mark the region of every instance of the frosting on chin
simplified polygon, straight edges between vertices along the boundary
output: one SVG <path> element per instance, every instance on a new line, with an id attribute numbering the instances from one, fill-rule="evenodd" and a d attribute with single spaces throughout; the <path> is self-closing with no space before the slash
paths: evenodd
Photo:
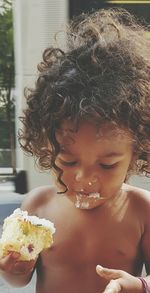
<path id="1" fill-rule="evenodd" d="M 97 193 L 89 193 L 88 195 L 84 195 L 80 193 L 77 193 L 74 200 L 75 207 L 79 209 L 90 209 L 95 208 L 99 206 L 101 201 L 104 198 L 102 197 L 101 197 L 100 193 L 96 192 Z"/>

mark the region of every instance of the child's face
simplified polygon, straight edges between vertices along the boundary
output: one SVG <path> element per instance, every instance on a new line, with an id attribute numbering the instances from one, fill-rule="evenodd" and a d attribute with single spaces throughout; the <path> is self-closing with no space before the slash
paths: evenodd
<path id="1" fill-rule="evenodd" d="M 87 122 L 82 122 L 77 132 L 73 132 L 73 127 L 71 123 L 65 122 L 57 133 L 56 136 L 61 148 L 61 151 L 57 158 L 56 163 L 63 171 L 62 179 L 68 189 L 66 196 L 74 203 L 77 208 L 84 209 L 91 209 L 97 207 L 120 193 L 121 187 L 126 177 L 127 171 L 133 157 L 133 140 L 131 134 L 126 130 L 112 126 L 111 124 L 104 124 L 99 130 L 93 125 Z"/>

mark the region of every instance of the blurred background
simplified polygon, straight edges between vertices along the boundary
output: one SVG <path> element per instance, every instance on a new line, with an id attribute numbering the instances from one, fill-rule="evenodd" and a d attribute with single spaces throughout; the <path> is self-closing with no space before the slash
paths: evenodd
<path id="1" fill-rule="evenodd" d="M 32 158 L 28 156 L 24 155 L 18 144 L 17 137 L 17 133 L 20 126 L 19 117 L 22 113 L 24 106 L 24 87 L 30 87 L 34 86 L 37 72 L 37 65 L 41 59 L 43 50 L 47 47 L 53 45 L 58 45 L 54 35 L 59 32 L 57 37 L 59 42 L 64 49 L 66 45 L 65 26 L 72 17 L 84 11 L 91 11 L 95 9 L 106 7 L 113 7 L 120 6 L 125 8 L 145 21 L 150 22 L 150 1 L 116 1 L 72 0 L 0 0 L 0 199 L 4 191 L 11 192 L 16 192 L 22 194 L 35 187 L 46 184 L 52 184 L 51 174 L 48 172 L 42 172 L 38 170 Z M 150 190 L 150 180 L 143 177 L 134 176 L 131 180 L 131 184 L 143 187 Z"/>

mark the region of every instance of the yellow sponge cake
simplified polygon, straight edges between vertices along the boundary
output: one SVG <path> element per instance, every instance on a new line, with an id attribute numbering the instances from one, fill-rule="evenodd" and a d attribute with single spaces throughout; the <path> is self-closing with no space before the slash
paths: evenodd
<path id="1" fill-rule="evenodd" d="M 27 211 L 22 211 L 19 207 L 8 217 L 4 221 L 2 236 L 0 240 L 0 257 L 6 256 L 8 254 L 12 251 L 19 252 L 21 255 L 20 260 L 28 260 L 35 259 L 42 250 L 48 248 L 52 245 L 53 241 L 53 234 L 55 233 L 55 229 L 54 225 L 50 220 L 42 219 L 36 216 L 29 216 Z"/>

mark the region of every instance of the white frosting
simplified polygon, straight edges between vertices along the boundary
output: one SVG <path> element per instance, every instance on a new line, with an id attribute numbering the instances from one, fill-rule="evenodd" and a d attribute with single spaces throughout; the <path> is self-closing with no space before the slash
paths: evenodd
<path id="1" fill-rule="evenodd" d="M 89 208 L 97 206 L 97 202 L 98 204 L 103 198 L 99 192 L 90 192 L 89 194 L 85 194 L 78 192 L 76 195 L 75 206 L 76 208 L 83 209 L 91 209 Z"/>
<path id="2" fill-rule="evenodd" d="M 100 193 L 96 192 L 94 193 L 89 193 L 88 198 L 98 199 L 102 197 L 101 196 Z"/>
<path id="3" fill-rule="evenodd" d="M 90 207 L 90 203 L 88 202 L 80 202 L 82 203 L 78 203 L 78 205 L 74 205 L 78 208 L 83 209 L 88 209 Z"/>
<path id="4" fill-rule="evenodd" d="M 24 211 L 19 208 L 15 209 L 17 210 L 14 210 L 13 214 L 9 216 L 9 218 L 18 217 L 22 219 L 23 220 L 28 221 L 32 224 L 37 226 L 38 225 L 44 226 L 45 227 L 51 230 L 51 233 L 54 234 L 56 230 L 53 223 L 50 221 L 43 218 L 40 218 L 36 216 L 29 216 L 27 211 Z"/>

